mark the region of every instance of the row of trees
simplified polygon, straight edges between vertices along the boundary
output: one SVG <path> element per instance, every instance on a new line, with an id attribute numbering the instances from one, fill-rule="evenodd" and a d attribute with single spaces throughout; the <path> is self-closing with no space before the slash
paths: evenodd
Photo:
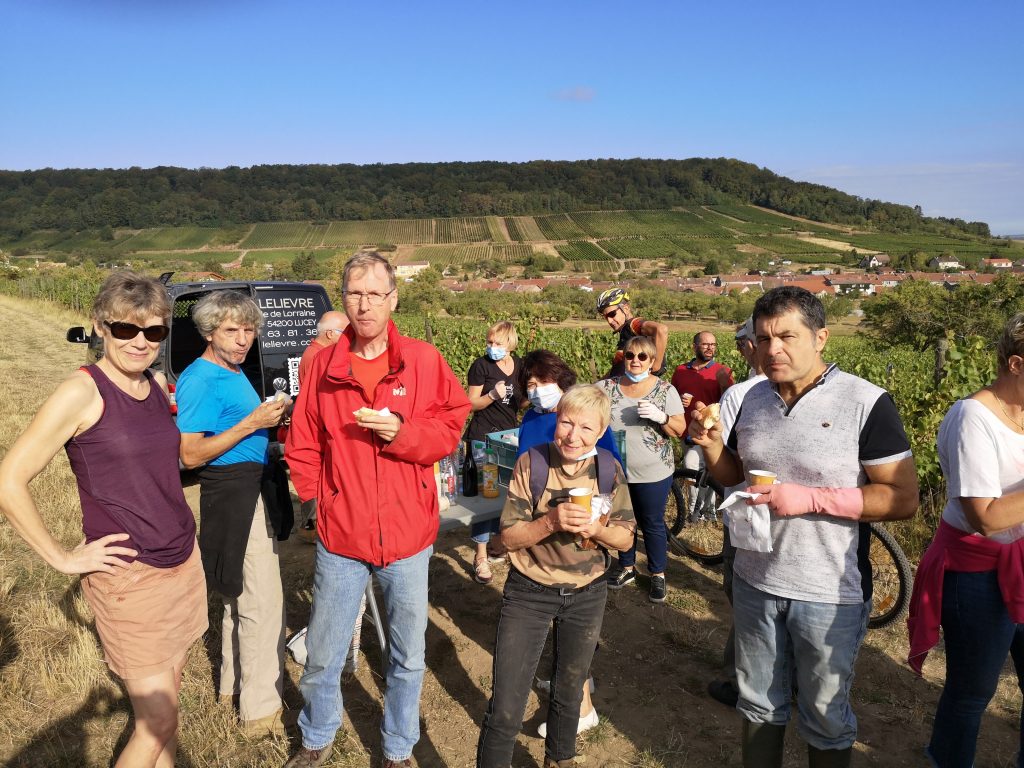
<path id="1" fill-rule="evenodd" d="M 731 159 L 629 160 L 439 163 L 420 163 L 385 165 L 285 165 L 216 169 L 155 168 L 0 171 L 0 234 L 13 239 L 42 228 L 69 231 L 95 230 L 110 238 L 112 227 L 217 226 L 272 221 L 305 220 L 315 221 L 489 215 L 532 215 L 580 210 L 663 209 L 683 205 L 747 202 L 815 220 L 863 225 L 869 223 L 884 231 L 960 231 L 988 237 L 986 223 L 923 218 L 920 208 L 859 198 L 825 186 L 794 181 L 757 166 Z"/>
<path id="2" fill-rule="evenodd" d="M 527 293 L 480 291 L 467 291 L 455 294 L 440 286 L 441 273 L 433 268 L 420 272 L 412 282 L 400 288 L 399 312 L 415 315 L 436 315 L 442 312 L 448 316 L 488 320 L 497 319 L 534 320 L 557 323 L 570 319 L 596 319 L 595 294 L 564 285 L 550 286 L 538 292 Z M 641 281 L 630 288 L 632 306 L 636 315 L 661 320 L 705 319 L 714 318 L 724 322 L 741 323 L 750 315 L 758 294 L 734 292 L 724 296 L 692 292 L 676 292 L 646 281 Z M 826 310 L 830 320 L 837 320 L 849 314 L 854 306 L 852 299 L 845 297 L 825 297 Z"/>
<path id="3" fill-rule="evenodd" d="M 937 341 L 951 335 L 958 340 L 980 337 L 995 343 L 1010 316 L 1024 310 L 1024 282 L 1015 274 L 1001 274 L 990 284 L 963 283 L 951 291 L 937 284 L 915 280 L 904 281 L 898 289 L 865 300 L 862 305 L 866 325 L 872 335 L 888 345 L 907 345 L 921 351 L 933 347 Z"/>

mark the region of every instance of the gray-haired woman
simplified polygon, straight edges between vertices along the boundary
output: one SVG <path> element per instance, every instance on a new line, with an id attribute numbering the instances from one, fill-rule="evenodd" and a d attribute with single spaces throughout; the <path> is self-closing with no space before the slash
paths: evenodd
<path id="1" fill-rule="evenodd" d="M 236 291 L 217 291 L 202 298 L 193 309 L 193 321 L 208 345 L 202 355 L 185 369 L 177 383 L 178 425 L 181 432 L 181 462 L 187 467 L 198 467 L 201 487 L 199 544 L 208 586 L 223 595 L 222 646 L 219 692 L 223 701 L 238 698 L 239 714 L 244 730 L 254 735 L 265 730 L 281 731 L 284 648 L 284 609 L 275 530 L 261 498 L 261 484 L 267 459 L 268 429 L 279 423 L 289 402 L 285 399 L 262 402 L 241 368 L 263 321 L 261 310 L 250 297 Z"/>

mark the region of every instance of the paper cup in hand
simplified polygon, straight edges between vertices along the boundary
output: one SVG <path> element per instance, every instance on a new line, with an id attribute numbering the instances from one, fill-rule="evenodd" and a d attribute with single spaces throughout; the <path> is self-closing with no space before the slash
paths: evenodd
<path id="1" fill-rule="evenodd" d="M 764 470 L 752 470 L 749 472 L 750 478 L 750 483 L 752 486 L 765 485 L 772 485 L 776 483 L 777 479 L 777 475 L 776 473 Z"/>
<path id="2" fill-rule="evenodd" d="M 591 504 L 593 493 L 591 489 L 581 488 L 575 488 L 569 490 L 570 501 L 590 511 L 592 509 Z"/>

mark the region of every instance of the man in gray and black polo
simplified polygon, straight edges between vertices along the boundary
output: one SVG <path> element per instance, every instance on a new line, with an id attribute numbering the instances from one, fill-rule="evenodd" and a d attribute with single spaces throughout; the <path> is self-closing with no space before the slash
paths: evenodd
<path id="1" fill-rule="evenodd" d="M 807 290 L 786 286 L 767 292 L 756 302 L 753 313 L 758 362 L 767 379 L 748 390 L 728 436 L 719 423 L 708 430 L 692 419 L 689 436 L 702 447 L 711 473 L 724 487 L 741 483 L 751 469 L 777 473 L 778 484 L 756 488 L 761 494 L 750 502 L 766 505 L 771 514 L 771 552 L 736 551 L 733 588 L 739 711 L 744 718 L 743 755 L 745 767 L 782 766 L 784 728 L 790 717 L 793 682 L 797 684 L 798 731 L 807 742 L 811 767 L 848 766 L 857 729 L 849 698 L 854 664 L 870 611 L 870 573 L 866 559 L 867 529 L 862 523 L 911 517 L 918 504 L 918 485 L 909 443 L 891 396 L 881 388 L 826 363 L 821 355 L 829 335 L 821 302 Z"/>

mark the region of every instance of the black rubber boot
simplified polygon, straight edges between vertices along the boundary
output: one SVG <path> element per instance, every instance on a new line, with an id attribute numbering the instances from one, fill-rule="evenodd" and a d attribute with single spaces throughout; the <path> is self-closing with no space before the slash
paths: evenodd
<path id="1" fill-rule="evenodd" d="M 820 750 L 808 745 L 808 762 L 809 768 L 847 768 L 851 765 L 852 751 L 852 747 L 844 749 Z"/>
<path id="2" fill-rule="evenodd" d="M 753 723 L 744 719 L 742 734 L 742 752 L 744 768 L 781 768 L 783 760 L 785 726 L 760 723 Z"/>

